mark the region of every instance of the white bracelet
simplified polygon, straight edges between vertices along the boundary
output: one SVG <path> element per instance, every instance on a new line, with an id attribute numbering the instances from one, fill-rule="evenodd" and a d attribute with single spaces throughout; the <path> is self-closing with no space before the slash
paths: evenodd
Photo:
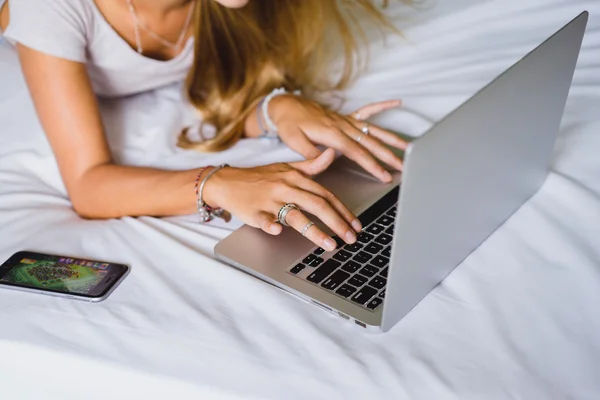
<path id="1" fill-rule="evenodd" d="M 285 88 L 281 87 L 273 90 L 267 95 L 262 103 L 262 111 L 263 119 L 267 126 L 267 130 L 272 134 L 277 134 L 278 132 L 277 126 L 273 122 L 270 117 L 268 111 L 269 104 L 272 99 L 278 96 L 283 95 L 288 93 Z"/>
<path id="2" fill-rule="evenodd" d="M 284 87 L 280 87 L 273 90 L 268 94 L 262 102 L 261 106 L 263 119 L 266 125 L 267 130 L 270 135 L 278 135 L 278 128 L 271 119 L 268 112 L 269 108 L 269 104 L 272 99 L 278 96 L 287 94 L 289 93 Z M 299 95 L 301 92 L 298 90 L 293 92 L 294 95 Z"/>

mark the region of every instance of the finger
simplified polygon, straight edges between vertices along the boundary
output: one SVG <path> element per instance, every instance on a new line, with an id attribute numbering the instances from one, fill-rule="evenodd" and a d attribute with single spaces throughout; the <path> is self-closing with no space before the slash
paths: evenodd
<path id="1" fill-rule="evenodd" d="M 337 245 L 334 239 L 331 238 L 315 225 L 314 225 L 306 230 L 305 237 L 310 240 L 318 246 L 328 251 L 332 251 L 336 249 Z M 300 232 L 310 221 L 301 211 L 293 209 L 286 215 L 286 222 L 294 229 Z"/>
<path id="2" fill-rule="evenodd" d="M 356 240 L 356 234 L 345 219 L 339 214 L 327 200 L 312 193 L 299 189 L 292 189 L 286 197 L 293 200 L 301 209 L 309 212 L 317 217 L 331 229 L 338 236 L 348 243 L 354 243 Z"/>
<path id="3" fill-rule="evenodd" d="M 327 200 L 333 207 L 356 232 L 360 232 L 362 229 L 362 225 L 358 219 L 333 193 L 314 181 L 309 179 L 302 179 L 290 183 L 303 190 L 314 194 Z"/>
<path id="4" fill-rule="evenodd" d="M 373 103 L 362 107 L 355 112 L 350 115 L 354 116 L 360 115 L 360 120 L 367 119 L 377 114 L 392 108 L 398 107 L 402 104 L 402 100 L 391 100 L 387 101 Z"/>
<path id="5" fill-rule="evenodd" d="M 307 159 L 313 159 L 318 157 L 322 153 L 306 136 L 298 127 L 293 129 L 298 132 L 294 136 L 296 139 L 290 142 L 289 145 L 292 149 L 303 156 Z"/>
<path id="6" fill-rule="evenodd" d="M 289 163 L 289 165 L 303 173 L 307 175 L 312 176 L 316 175 L 326 170 L 331 164 L 335 158 L 335 151 L 332 149 L 328 149 L 323 152 L 316 158 L 299 162 Z"/>
<path id="7" fill-rule="evenodd" d="M 381 161 L 394 168 L 398 170 L 402 170 L 403 164 L 402 160 L 388 148 L 384 145 L 376 138 L 370 135 L 364 135 L 360 143 L 364 147 L 368 150 L 376 157 Z"/>
<path id="8" fill-rule="evenodd" d="M 260 212 L 257 216 L 255 220 L 255 225 L 265 232 L 272 235 L 279 235 L 282 231 L 282 227 L 280 223 L 274 222 L 276 219 L 274 215 L 266 212 Z"/>
<path id="9" fill-rule="evenodd" d="M 388 145 L 402 150 L 406 150 L 408 146 L 408 142 L 396 134 L 369 123 L 369 132 L 372 136 L 377 138 Z M 358 129 L 362 129 L 364 127 L 364 123 L 353 123 Z"/>
<path id="10" fill-rule="evenodd" d="M 358 138 L 365 135 L 353 126 L 342 119 L 340 123 L 345 124 L 346 131 L 340 130 L 338 135 L 328 135 L 324 137 L 325 145 L 335 148 L 342 152 L 345 156 L 354 161 L 374 176 L 379 178 L 382 182 L 390 182 L 392 178 L 390 174 L 379 164 L 371 153 L 357 142 Z"/>

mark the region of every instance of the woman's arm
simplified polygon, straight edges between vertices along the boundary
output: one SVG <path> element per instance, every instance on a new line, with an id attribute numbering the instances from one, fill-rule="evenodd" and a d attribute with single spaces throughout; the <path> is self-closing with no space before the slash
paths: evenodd
<path id="1" fill-rule="evenodd" d="M 116 165 L 112 163 L 96 100 L 84 65 L 40 53 L 18 44 L 19 57 L 39 117 L 55 154 L 61 173 L 74 208 L 79 215 L 90 218 L 108 218 L 125 216 L 190 214 L 196 211 L 194 187 L 197 170 L 176 172 Z M 219 171 L 206 183 L 204 199 L 209 205 L 225 208 L 248 224 L 271 234 L 280 234 L 282 226 L 274 222 L 278 211 L 284 204 L 294 200 L 300 208 L 316 215 L 337 235 L 352 244 L 356 239 L 355 231 L 361 230 L 360 221 L 333 195 L 308 177 L 327 169 L 334 157 L 333 151 L 328 151 L 315 160 L 293 164 L 278 164 L 250 169 L 228 168 Z M 316 244 L 328 250 L 335 250 L 335 241 L 316 226 L 305 235 Z M 299 232 L 309 219 L 299 210 L 291 210 L 286 221 Z"/>
<path id="2" fill-rule="evenodd" d="M 79 215 L 89 218 L 107 218 L 124 216 L 189 214 L 195 212 L 194 184 L 197 171 L 172 172 L 148 168 L 125 167 L 113 164 L 105 137 L 97 103 L 84 65 L 44 54 L 21 45 L 17 45 L 22 68 L 34 102 L 36 110 L 56 157 L 61 173 L 74 208 Z"/>

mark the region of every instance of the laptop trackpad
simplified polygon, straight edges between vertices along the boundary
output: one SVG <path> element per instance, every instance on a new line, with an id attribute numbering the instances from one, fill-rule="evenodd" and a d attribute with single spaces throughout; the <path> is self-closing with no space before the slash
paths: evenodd
<path id="1" fill-rule="evenodd" d="M 354 162 L 344 157 L 340 157 L 333 163 L 331 167 L 314 179 L 320 184 L 331 191 L 352 211 L 358 214 L 362 212 L 400 182 L 400 173 L 393 174 L 393 180 L 391 184 L 385 184 L 367 172 Z"/>

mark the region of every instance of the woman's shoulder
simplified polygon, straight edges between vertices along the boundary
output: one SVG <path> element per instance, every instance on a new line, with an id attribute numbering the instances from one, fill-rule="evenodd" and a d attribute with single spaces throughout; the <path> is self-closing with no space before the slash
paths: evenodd
<path id="1" fill-rule="evenodd" d="M 84 50 L 93 31 L 94 19 L 94 0 L 16 0 L 9 3 L 10 16 L 9 25 L 5 33 L 7 38 L 46 53 L 75 61 L 85 61 Z"/>
<path id="2" fill-rule="evenodd" d="M 60 20 L 74 26 L 78 26 L 85 29 L 86 23 L 94 16 L 94 0 L 18 0 L 10 2 L 10 10 L 11 20 L 18 23 L 22 20 L 29 21 L 36 21 L 42 17 L 53 21 Z"/>

